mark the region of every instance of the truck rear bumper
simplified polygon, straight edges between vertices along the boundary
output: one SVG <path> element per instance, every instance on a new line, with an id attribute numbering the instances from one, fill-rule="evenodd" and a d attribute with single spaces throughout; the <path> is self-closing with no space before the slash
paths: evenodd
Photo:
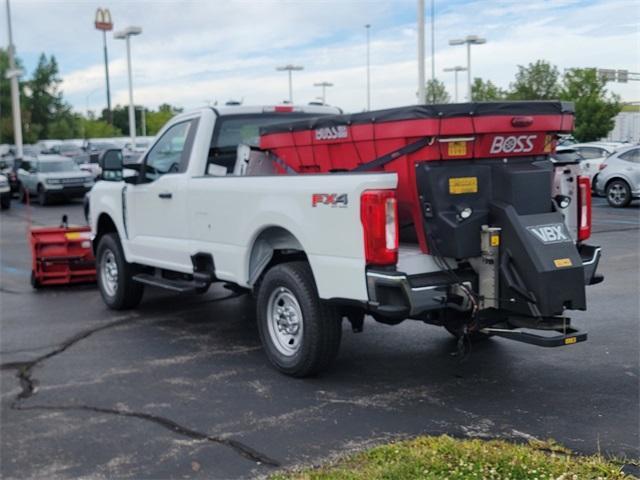
<path id="1" fill-rule="evenodd" d="M 582 261 L 584 272 L 585 285 L 592 285 L 600 283 L 604 280 L 604 276 L 597 273 L 597 269 L 601 256 L 601 247 L 597 246 L 593 246 L 585 244 L 578 245 L 578 250 Z"/>

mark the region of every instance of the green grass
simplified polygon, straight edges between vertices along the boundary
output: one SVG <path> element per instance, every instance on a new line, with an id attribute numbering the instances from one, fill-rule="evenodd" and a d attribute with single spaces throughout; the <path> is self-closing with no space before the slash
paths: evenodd
<path id="1" fill-rule="evenodd" d="M 499 440 L 485 441 L 477 439 L 458 440 L 447 436 L 433 437 L 420 437 L 412 440 L 395 442 L 354 454 L 323 467 L 276 473 L 271 480 L 309 479 L 314 480 L 357 480 L 450 479 L 516 479 L 537 480 L 628 479 L 633 478 L 622 473 L 620 464 L 600 456 L 575 456 L 567 449 L 553 442 L 530 442 L 526 444 L 515 444 Z"/>

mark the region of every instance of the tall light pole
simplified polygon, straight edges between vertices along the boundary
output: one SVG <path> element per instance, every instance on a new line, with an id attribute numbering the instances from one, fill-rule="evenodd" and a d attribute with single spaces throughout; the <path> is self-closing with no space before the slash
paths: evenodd
<path id="1" fill-rule="evenodd" d="M 425 87 L 425 12 L 425 0 L 418 0 L 418 9 L 417 13 L 418 27 L 418 73 L 418 104 L 426 104 Z"/>
<path id="2" fill-rule="evenodd" d="M 141 27 L 134 26 L 130 26 L 121 31 L 114 33 L 114 39 L 122 39 L 126 40 L 128 75 L 129 97 L 129 106 L 128 110 L 129 118 L 129 131 L 132 145 L 135 145 L 136 128 L 135 121 L 135 115 L 133 95 L 132 78 L 131 56 L 130 49 L 130 36 L 138 35 L 142 33 Z"/>
<path id="3" fill-rule="evenodd" d="M 466 44 L 467 48 L 467 83 L 468 93 L 467 97 L 470 102 L 472 101 L 471 82 L 471 45 L 478 45 L 486 43 L 486 39 L 480 37 L 476 35 L 469 35 L 462 39 L 454 39 L 449 41 L 449 45 L 462 45 Z"/>
<path id="4" fill-rule="evenodd" d="M 454 98 L 456 103 L 458 102 L 458 72 L 465 71 L 467 70 L 467 68 L 460 66 L 454 66 L 456 67 L 446 68 L 445 67 L 444 72 L 454 72 L 455 80 L 455 94 Z"/>
<path id="5" fill-rule="evenodd" d="M 19 161 L 23 158 L 23 149 L 22 128 L 18 80 L 23 72 L 15 67 L 15 47 L 13 43 L 12 30 L 9 0 L 6 0 L 6 8 L 8 36 L 8 40 L 9 68 L 4 76 L 10 80 L 11 95 L 13 122 L 14 141 L 16 146 L 16 156 Z"/>
<path id="6" fill-rule="evenodd" d="M 435 9 L 434 0 L 431 0 L 431 76 L 432 84 L 435 85 Z M 431 99 L 433 103 L 435 103 L 435 99 Z"/>
<path id="7" fill-rule="evenodd" d="M 322 82 L 314 83 L 314 86 L 323 88 L 322 89 L 322 95 L 321 99 L 323 104 L 326 104 L 326 88 L 334 86 L 334 84 L 330 82 L 324 81 Z"/>
<path id="8" fill-rule="evenodd" d="M 367 111 L 371 111 L 371 94 L 370 71 L 370 31 L 371 25 L 366 23 L 365 27 L 366 31 L 366 85 L 367 107 Z"/>
<path id="9" fill-rule="evenodd" d="M 146 107 L 140 105 L 139 109 L 141 113 L 141 134 L 144 138 L 145 137 L 147 136 L 146 129 Z"/>
<path id="10" fill-rule="evenodd" d="M 106 38 L 106 32 L 113 30 L 113 25 L 109 9 L 98 8 L 96 12 L 95 23 L 95 28 L 102 31 L 103 37 L 103 48 L 105 68 L 106 86 L 107 112 L 107 119 L 109 124 L 113 123 L 111 106 L 110 87 L 108 63 L 107 43 Z"/>
<path id="11" fill-rule="evenodd" d="M 304 69 L 303 66 L 288 64 L 288 65 L 276 67 L 276 71 L 288 71 L 289 97 L 289 103 L 293 103 L 292 80 L 292 71 L 300 71 Z"/>

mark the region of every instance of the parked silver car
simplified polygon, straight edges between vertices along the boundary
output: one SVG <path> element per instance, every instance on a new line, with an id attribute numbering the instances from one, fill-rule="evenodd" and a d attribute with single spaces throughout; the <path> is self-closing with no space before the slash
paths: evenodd
<path id="1" fill-rule="evenodd" d="M 609 204 L 614 207 L 626 207 L 634 199 L 640 198 L 640 146 L 634 145 L 620 150 L 607 158 L 601 166 L 596 179 L 596 191 L 598 194 L 605 195 Z"/>
<path id="2" fill-rule="evenodd" d="M 77 164 L 71 159 L 57 155 L 39 155 L 37 159 L 23 160 L 18 171 L 18 177 L 21 183 L 20 190 L 20 198 L 24 203 L 28 196 L 36 195 L 40 204 L 45 205 L 54 197 L 67 199 L 81 197 L 93 186 L 94 181 L 91 175 L 81 170 Z"/>

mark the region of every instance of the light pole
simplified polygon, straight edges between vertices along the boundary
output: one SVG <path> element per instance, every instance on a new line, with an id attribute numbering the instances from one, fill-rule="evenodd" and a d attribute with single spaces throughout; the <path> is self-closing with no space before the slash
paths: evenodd
<path id="1" fill-rule="evenodd" d="M 300 71 L 304 69 L 303 66 L 288 64 L 288 65 L 276 67 L 276 71 L 288 71 L 289 97 L 289 103 L 293 104 L 292 80 L 292 71 Z"/>
<path id="2" fill-rule="evenodd" d="M 431 77 L 432 83 L 435 87 L 435 9 L 434 0 L 431 0 Z M 432 103 L 436 103 L 434 99 L 432 99 Z"/>
<path id="3" fill-rule="evenodd" d="M 15 48 L 12 37 L 12 30 L 9 0 L 6 0 L 7 23 L 8 29 L 8 40 L 9 68 L 4 76 L 10 80 L 11 90 L 11 97 L 13 121 L 14 140 L 16 147 L 16 156 L 19 161 L 23 158 L 23 148 L 22 129 L 20 103 L 19 92 L 18 78 L 22 75 L 22 71 L 16 68 L 15 61 Z"/>
<path id="4" fill-rule="evenodd" d="M 418 9 L 417 13 L 418 27 L 418 33 L 417 31 L 418 41 L 418 104 L 426 104 L 425 87 L 425 9 L 425 0 L 418 0 Z"/>
<path id="5" fill-rule="evenodd" d="M 106 37 L 106 32 L 113 30 L 113 25 L 109 9 L 98 8 L 96 12 L 95 23 L 95 28 L 102 31 L 103 37 L 103 47 L 105 67 L 106 85 L 107 113 L 107 119 L 109 124 L 113 123 L 111 104 L 110 89 L 107 46 Z"/>
<path id="6" fill-rule="evenodd" d="M 467 75 L 468 101 L 471 102 L 472 101 L 471 84 L 471 45 L 478 45 L 486 43 L 486 39 L 480 37 L 476 35 L 469 35 L 462 39 L 454 39 L 449 41 L 449 45 L 462 45 L 466 44 L 467 48 Z"/>
<path id="7" fill-rule="evenodd" d="M 446 68 L 445 67 L 444 72 L 454 72 L 455 80 L 455 94 L 454 98 L 456 103 L 458 102 L 458 72 L 466 71 L 468 69 L 467 68 L 460 66 L 454 66 L 456 67 Z"/>
<path id="8" fill-rule="evenodd" d="M 131 26 L 121 31 L 114 33 L 114 39 L 122 39 L 126 40 L 128 74 L 129 96 L 129 106 L 128 110 L 129 118 L 129 129 L 132 145 L 135 145 L 135 139 L 136 133 L 134 103 L 133 98 L 132 75 L 130 44 L 130 36 L 138 35 L 142 33 L 141 27 Z"/>
<path id="9" fill-rule="evenodd" d="M 140 110 L 141 114 L 141 134 L 144 138 L 145 137 L 147 136 L 146 129 L 146 109 L 143 105 L 137 108 Z"/>
<path id="10" fill-rule="evenodd" d="M 367 106 L 367 111 L 370 111 L 371 107 L 371 95 L 370 72 L 370 29 L 371 25 L 366 23 L 365 27 L 366 31 L 366 84 Z"/>
<path id="11" fill-rule="evenodd" d="M 314 83 L 314 86 L 323 88 L 322 89 L 322 95 L 321 99 L 323 104 L 326 104 L 326 88 L 334 86 L 334 84 L 330 82 L 324 81 L 322 82 Z"/>

